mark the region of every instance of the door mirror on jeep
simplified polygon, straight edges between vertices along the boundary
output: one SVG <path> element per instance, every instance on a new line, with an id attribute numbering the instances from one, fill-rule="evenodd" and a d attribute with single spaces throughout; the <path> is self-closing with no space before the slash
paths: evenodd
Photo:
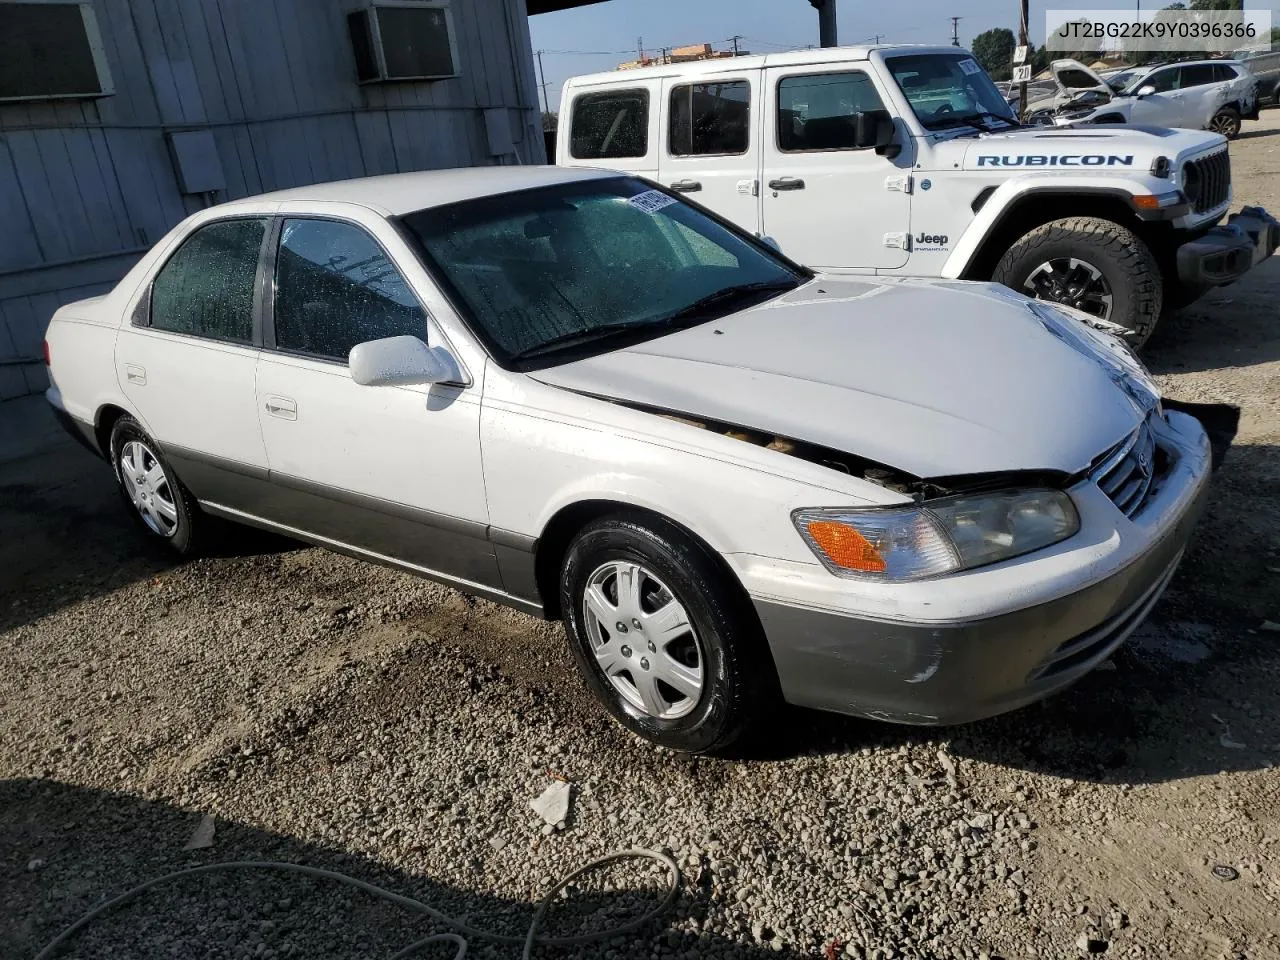
<path id="1" fill-rule="evenodd" d="M 881 108 L 859 111 L 854 116 L 855 125 L 854 146 L 859 149 L 873 148 L 881 149 L 891 145 L 894 134 L 894 126 L 892 118 L 887 110 Z"/>
<path id="2" fill-rule="evenodd" d="M 1155 86 L 1149 84 L 1141 87 L 1136 94 L 1137 98 L 1140 99 L 1153 95 L 1157 92 Z"/>
<path id="3" fill-rule="evenodd" d="M 410 335 L 401 335 L 361 343 L 352 348 L 349 357 L 349 372 L 355 383 L 366 386 L 387 386 L 460 382 L 462 378 L 461 370 L 452 355 L 441 347 L 430 348 L 420 338 Z"/>

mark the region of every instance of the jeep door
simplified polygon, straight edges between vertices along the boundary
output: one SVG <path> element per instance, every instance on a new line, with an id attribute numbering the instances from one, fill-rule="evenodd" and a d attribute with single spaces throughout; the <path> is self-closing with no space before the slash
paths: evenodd
<path id="1" fill-rule="evenodd" d="M 909 258 L 911 143 L 909 137 L 896 160 L 855 144 L 856 113 L 884 108 L 886 98 L 869 71 L 828 64 L 792 67 L 773 67 L 765 70 L 765 120 L 768 133 L 763 144 L 762 232 L 778 241 L 785 255 L 815 269 L 843 268 L 894 269 L 904 266 Z"/>
<path id="2" fill-rule="evenodd" d="M 756 120 L 760 99 L 761 70 L 729 70 L 721 74 L 668 78 L 662 84 L 664 133 L 659 149 L 659 179 L 672 190 L 706 206 L 752 233 L 760 233 L 760 125 Z"/>

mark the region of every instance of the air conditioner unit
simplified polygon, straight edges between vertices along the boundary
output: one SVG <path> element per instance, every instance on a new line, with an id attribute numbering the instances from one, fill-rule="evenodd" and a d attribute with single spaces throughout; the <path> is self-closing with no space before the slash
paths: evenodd
<path id="1" fill-rule="evenodd" d="M 38 2 L 0 2 L 0 102 L 31 100 L 92 98 L 112 94 L 114 90 L 94 12 L 89 2 L 53 2 L 42 0 Z"/>
<path id="2" fill-rule="evenodd" d="M 457 77 L 459 70 L 456 36 L 449 3 L 438 0 L 389 0 L 370 4 L 349 13 L 347 18 L 355 57 L 359 83 L 434 80 Z"/>

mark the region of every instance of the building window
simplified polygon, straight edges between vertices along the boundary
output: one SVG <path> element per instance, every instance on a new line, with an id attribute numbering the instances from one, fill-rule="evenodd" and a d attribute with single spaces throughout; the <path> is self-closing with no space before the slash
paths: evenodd
<path id="1" fill-rule="evenodd" d="M 90 3 L 52 2 L 0 2 L 0 101 L 89 98 L 107 95 L 114 91 L 94 12 Z"/>
<path id="2" fill-rule="evenodd" d="M 649 93 L 642 88 L 583 94 L 574 100 L 572 110 L 570 152 L 575 159 L 594 159 L 644 157 L 647 153 L 647 137 L 649 117 Z"/>
<path id="3" fill-rule="evenodd" d="M 397 2 L 374 3 L 347 15 L 359 82 L 363 83 L 444 79 L 458 76 L 459 64 L 455 32 L 449 4 L 438 0 L 401 0 Z"/>
<path id="4" fill-rule="evenodd" d="M 749 140 L 750 84 L 746 80 L 694 84 L 675 87 L 671 92 L 669 149 L 672 156 L 709 155 L 737 155 L 747 152 Z"/>

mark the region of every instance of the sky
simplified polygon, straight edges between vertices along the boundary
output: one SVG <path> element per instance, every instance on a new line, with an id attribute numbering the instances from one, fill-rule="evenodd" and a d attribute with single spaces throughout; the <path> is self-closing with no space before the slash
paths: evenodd
<path id="1" fill-rule="evenodd" d="M 730 36 L 741 35 L 740 48 L 757 54 L 799 48 L 818 43 L 818 15 L 807 0 L 609 0 L 587 6 L 529 17 L 534 51 L 541 50 L 547 95 L 552 110 L 557 111 L 562 85 L 571 76 L 614 69 L 620 62 L 636 58 L 640 41 L 648 55 L 660 52 L 661 48 L 709 42 L 719 49 L 728 49 Z M 951 43 L 952 16 L 962 17 L 958 25 L 960 45 L 968 47 L 975 35 L 998 25 L 1017 31 L 1019 0 L 838 0 L 838 39 L 842 45 L 873 40 L 878 33 L 886 43 Z M 1139 1 L 1144 8 L 1168 5 L 1169 0 L 1030 0 L 1032 42 L 1042 43 L 1046 10 L 1069 8 L 1093 9 L 1132 9 Z M 1277 10 L 1280 0 L 1246 0 L 1246 7 Z M 1280 13 L 1273 12 L 1273 23 L 1280 26 Z"/>

